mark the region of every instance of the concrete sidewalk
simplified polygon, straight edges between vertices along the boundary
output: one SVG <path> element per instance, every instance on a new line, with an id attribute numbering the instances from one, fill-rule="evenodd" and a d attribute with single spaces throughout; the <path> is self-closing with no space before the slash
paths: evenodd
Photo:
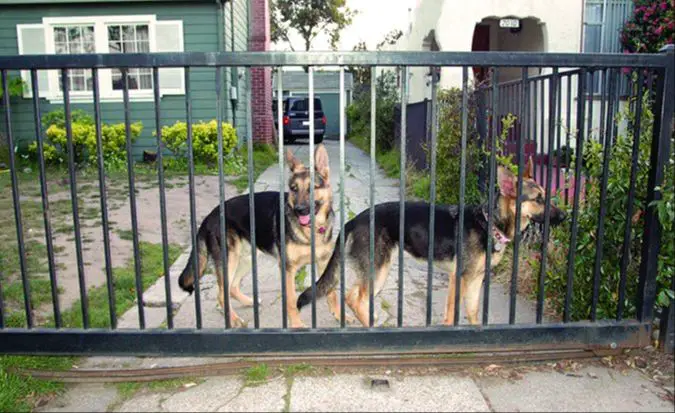
<path id="1" fill-rule="evenodd" d="M 422 373 L 406 370 L 386 370 L 337 373 L 326 369 L 304 368 L 269 369 L 261 379 L 258 369 L 233 376 L 186 379 L 146 384 L 80 384 L 69 387 L 67 393 L 38 410 L 56 412 L 108 412 L 225 412 L 229 411 L 256 412 L 331 412 L 418 411 L 422 412 L 487 411 L 503 412 L 538 411 L 632 412 L 673 411 L 672 392 L 656 385 L 638 371 L 612 369 L 590 364 L 568 371 L 552 368 L 548 365 L 517 367 L 492 366 L 450 373 L 429 369 Z"/>
<path id="2" fill-rule="evenodd" d="M 493 366 L 456 371 L 395 369 L 385 366 L 376 370 L 337 371 L 315 368 L 267 369 L 265 364 L 236 376 L 197 378 L 150 384 L 81 384 L 69 386 L 66 393 L 38 410 L 45 411 L 410 411 L 673 411 L 673 404 L 666 395 L 673 384 L 659 387 L 641 372 L 634 370 L 620 371 L 589 363 L 582 367 L 570 370 L 545 365 L 537 367 L 513 367 Z M 346 208 L 355 215 L 369 206 L 369 157 L 351 144 L 346 145 Z M 260 310 L 261 327 L 281 327 L 280 280 L 276 261 L 259 253 L 258 258 L 261 305 Z M 417 262 L 406 256 L 404 294 L 404 326 L 423 326 L 426 307 L 426 263 Z M 187 358 L 92 357 L 83 360 L 78 369 L 142 368 L 189 365 L 234 360 L 221 358 Z M 173 302 L 176 310 L 174 322 L 177 328 L 195 327 L 194 298 L 178 291 L 176 280 L 187 259 L 188 250 L 171 268 Z M 378 325 L 392 325 L 396 316 L 398 259 L 394 257 L 390 276 L 377 302 Z M 217 285 L 211 273 L 202 279 L 202 307 L 204 328 L 224 326 L 223 313 L 216 308 Z M 147 328 L 160 327 L 165 320 L 163 279 L 144 293 Z M 492 282 L 490 296 L 490 323 L 508 322 L 509 298 L 503 286 Z M 398 200 L 398 180 L 386 177 L 378 168 L 376 179 L 376 202 Z M 433 323 L 442 321 L 448 274 L 438 273 L 434 275 Z M 337 143 L 328 141 L 335 209 L 339 208 L 339 155 Z M 274 165 L 262 174 L 256 183 L 256 190 L 279 190 L 278 165 Z M 534 304 L 519 297 L 516 322 L 522 323 L 534 320 Z M 337 323 L 328 312 L 324 299 L 317 302 L 318 326 L 337 327 Z M 133 308 L 120 318 L 120 328 L 137 328 L 137 309 Z M 293 145 L 292 149 L 300 159 L 308 164 L 308 145 Z M 252 309 L 236 305 L 237 312 L 252 325 Z M 251 276 L 244 278 L 243 291 L 251 293 Z M 303 320 L 309 325 L 311 311 L 302 311 Z M 373 385 L 372 378 L 384 379 L 380 385 Z"/>

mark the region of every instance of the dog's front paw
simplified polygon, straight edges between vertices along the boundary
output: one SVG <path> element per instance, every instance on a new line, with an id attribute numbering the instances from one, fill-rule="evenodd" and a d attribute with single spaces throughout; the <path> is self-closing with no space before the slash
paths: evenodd
<path id="1" fill-rule="evenodd" d="M 245 320 L 238 316 L 236 316 L 231 319 L 231 327 L 234 328 L 247 328 L 248 324 Z"/>
<path id="2" fill-rule="evenodd" d="M 291 328 L 307 328 L 307 327 L 303 321 L 299 320 L 291 320 L 290 324 Z"/>

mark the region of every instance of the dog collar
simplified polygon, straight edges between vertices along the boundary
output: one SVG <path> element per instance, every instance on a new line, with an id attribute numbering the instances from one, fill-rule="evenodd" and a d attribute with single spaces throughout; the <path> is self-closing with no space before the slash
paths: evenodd
<path id="1" fill-rule="evenodd" d="M 504 249 L 511 240 L 504 233 L 504 232 L 499 229 L 493 224 L 492 230 L 493 242 L 493 249 L 498 252 Z M 483 214 L 485 218 L 486 222 L 489 222 L 487 213 L 483 209 Z"/>

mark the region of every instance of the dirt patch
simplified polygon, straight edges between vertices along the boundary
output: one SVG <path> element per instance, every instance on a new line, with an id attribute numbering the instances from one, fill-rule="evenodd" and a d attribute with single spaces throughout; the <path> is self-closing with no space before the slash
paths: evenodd
<path id="1" fill-rule="evenodd" d="M 60 177 L 49 181 L 48 191 L 56 269 L 61 309 L 68 308 L 80 298 L 78 268 L 69 179 Z M 87 289 L 104 285 L 106 281 L 105 261 L 99 186 L 96 174 L 89 174 L 77 177 L 77 192 L 85 285 Z M 124 176 L 107 178 L 105 187 L 107 199 L 111 258 L 111 267 L 124 267 L 133 257 L 132 229 L 128 183 Z M 186 248 L 190 245 L 190 212 L 189 189 L 187 177 L 166 178 L 166 200 L 167 236 L 168 242 Z M 160 215 L 159 188 L 156 177 L 141 175 L 135 178 L 137 220 L 139 241 L 158 244 L 162 242 L 162 228 Z M 39 181 L 27 181 L 20 184 L 25 243 L 45 244 L 44 220 L 42 214 Z M 218 204 L 219 187 L 218 176 L 196 176 L 195 184 L 196 225 L 200 225 L 201 220 Z M 45 319 L 52 315 L 46 249 L 42 245 L 37 251 L 40 256 L 40 266 L 30 267 L 31 284 L 46 290 L 44 299 L 34 299 L 36 320 Z M 12 226 L 3 235 L 3 242 L 16 244 L 16 233 L 10 192 L 7 189 L 1 221 L 4 226 Z M 7 265 L 4 284 L 18 280 L 19 270 L 18 261 Z M 239 193 L 233 185 L 226 183 L 225 191 L 227 199 Z M 32 288 L 34 295 L 37 288 Z"/>

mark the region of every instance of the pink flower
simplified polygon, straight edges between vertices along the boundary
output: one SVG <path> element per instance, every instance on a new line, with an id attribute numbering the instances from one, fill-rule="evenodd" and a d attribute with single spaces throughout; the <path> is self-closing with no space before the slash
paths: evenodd
<path id="1" fill-rule="evenodd" d="M 667 2 L 662 2 L 661 5 L 661 10 L 666 11 L 668 8 L 668 6 Z"/>
<path id="2" fill-rule="evenodd" d="M 663 30 L 663 26 L 659 26 L 659 27 L 655 29 L 655 34 L 660 36 Z"/>

